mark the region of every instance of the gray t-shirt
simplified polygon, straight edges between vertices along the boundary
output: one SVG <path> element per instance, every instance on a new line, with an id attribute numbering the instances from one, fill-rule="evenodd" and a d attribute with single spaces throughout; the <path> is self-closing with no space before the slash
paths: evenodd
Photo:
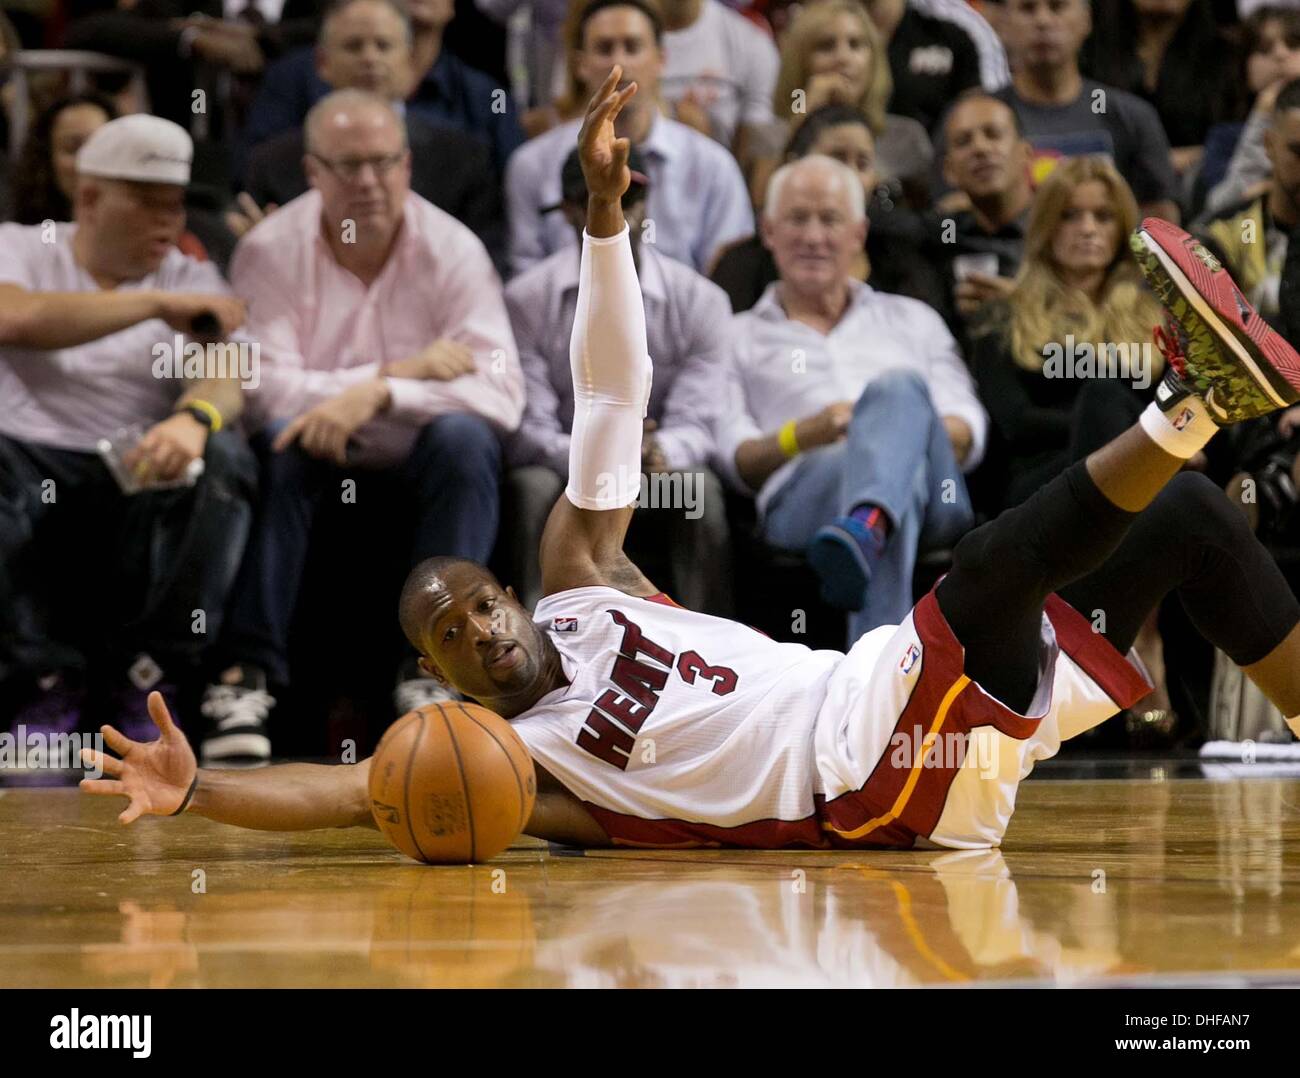
<path id="1" fill-rule="evenodd" d="M 1055 159 L 1096 154 L 1109 158 L 1131 187 L 1138 203 L 1178 199 L 1178 183 L 1170 158 L 1170 144 L 1154 107 L 1131 93 L 1084 78 L 1080 95 L 1067 106 L 1042 106 L 1021 100 L 1011 85 L 993 95 L 1014 107 L 1034 148 L 1033 170 L 1036 182 L 1046 175 Z"/>
<path id="2" fill-rule="evenodd" d="M 84 344 L 53 349 L 0 347 L 0 434 L 21 441 L 84 452 L 93 451 L 99 439 L 131 425 L 149 426 L 167 417 L 184 386 L 180 379 L 155 377 L 155 361 L 160 358 L 159 346 L 170 349 L 173 356 L 183 354 L 176 346 L 180 336 L 160 319 L 149 319 Z M 31 292 L 99 292 L 99 285 L 77 261 L 72 243 L 77 226 L 73 223 L 27 226 L 9 223 L 0 225 L 0 283 L 15 284 Z M 160 291 L 230 295 L 230 290 L 214 266 L 170 249 L 155 272 L 118 286 L 117 291 Z"/>
<path id="3" fill-rule="evenodd" d="M 674 104 L 690 93 L 709 115 L 713 137 L 730 147 L 740 125 L 760 126 L 773 120 L 772 98 L 779 67 L 779 55 L 771 38 L 753 23 L 717 0 L 706 0 L 699 17 L 691 27 L 664 33 L 665 62 L 659 86 L 665 100 Z"/>

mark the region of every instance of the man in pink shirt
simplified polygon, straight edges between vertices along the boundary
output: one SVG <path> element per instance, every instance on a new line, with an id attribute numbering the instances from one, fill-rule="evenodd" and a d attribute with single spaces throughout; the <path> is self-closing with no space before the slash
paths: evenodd
<path id="1" fill-rule="evenodd" d="M 517 427 L 523 410 L 523 380 L 499 280 L 483 245 L 464 225 L 409 190 L 411 164 L 403 125 L 389 103 L 364 91 L 343 89 L 318 102 L 307 118 L 305 168 L 312 190 L 273 213 L 242 239 L 231 262 L 232 286 L 248 302 L 250 331 L 262 345 L 262 381 L 247 397 L 254 444 L 263 461 L 260 509 L 233 597 L 216 675 L 202 706 L 211 724 L 203 747 L 208 760 L 266 759 L 271 751 L 265 725 L 274 701 L 267 687 L 288 685 L 288 635 L 315 514 L 324 496 L 350 477 L 383 471 L 395 474 L 416 512 L 411 564 L 437 553 L 487 559 L 494 545 L 498 520 L 499 436 Z M 439 687 L 413 670 L 400 677 L 395 698 L 399 712 L 417 706 Z"/>
<path id="2" fill-rule="evenodd" d="M 193 145 L 184 129 L 158 117 L 136 114 L 105 123 L 78 151 L 74 223 L 0 224 L 0 666 L 13 675 L 15 729 L 71 734 L 102 701 L 121 720 L 140 730 L 146 689 L 171 690 L 199 670 L 205 643 L 215 635 L 251 517 L 254 461 L 233 427 L 243 406 L 239 380 L 233 377 L 236 355 L 250 356 L 250 342 L 234 333 L 245 311 L 212 264 L 188 257 L 175 248 L 185 223 L 184 201 Z M 97 451 L 102 438 L 129 446 L 119 432 L 134 427 L 143 437 L 126 453 L 119 482 Z M 202 476 L 190 485 L 182 480 L 203 466 Z M 104 682 L 105 693 L 87 691 Z"/>

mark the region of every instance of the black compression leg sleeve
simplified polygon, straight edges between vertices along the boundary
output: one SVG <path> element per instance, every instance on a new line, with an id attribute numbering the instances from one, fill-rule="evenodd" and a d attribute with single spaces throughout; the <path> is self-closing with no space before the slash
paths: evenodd
<path id="1" fill-rule="evenodd" d="M 1138 517 L 1113 555 L 1093 573 L 1062 588 L 1060 596 L 1099 626 L 1116 649 L 1127 653 L 1149 613 L 1171 592 L 1177 593 L 1197 631 L 1241 667 L 1255 663 L 1271 652 L 1300 621 L 1300 606 L 1276 563 L 1249 528 L 1245 516 L 1212 481 L 1196 472 L 1180 472 Z"/>
<path id="2" fill-rule="evenodd" d="M 953 568 L 940 584 L 936 594 L 942 612 L 965 650 L 965 673 L 1010 708 L 1023 712 L 1031 701 L 1037 684 L 1042 608 L 1047 595 L 1096 570 L 1116 550 L 1137 515 L 1118 508 L 1099 491 L 1082 461 L 1078 461 L 1023 503 L 966 535 L 955 547 Z"/>

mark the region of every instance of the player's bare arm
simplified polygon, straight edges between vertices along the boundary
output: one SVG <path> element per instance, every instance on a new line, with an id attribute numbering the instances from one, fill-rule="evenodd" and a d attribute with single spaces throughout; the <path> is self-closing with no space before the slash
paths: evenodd
<path id="1" fill-rule="evenodd" d="M 284 764 L 253 771 L 199 769 L 191 746 L 170 715 L 160 693 L 149 696 L 149 713 L 161 733 L 157 741 L 137 743 L 110 726 L 102 727 L 105 743 L 117 756 L 85 749 L 83 763 L 105 777 L 82 780 L 81 790 L 98 796 L 125 796 L 129 802 L 117 819 L 127 825 L 144 815 L 171 816 L 181 812 L 248 829 L 286 831 L 352 827 L 375 828 L 368 790 L 370 758 L 353 765 Z M 608 839 L 557 780 L 537 767 L 538 793 L 525 833 L 535 837 L 578 845 L 605 845 Z"/>
<path id="2" fill-rule="evenodd" d="M 544 595 L 582 586 L 605 585 L 636 595 L 650 595 L 658 591 L 625 554 L 623 546 L 635 505 L 596 509 L 580 507 L 567 495 L 560 498 L 550 516 L 539 547 Z M 597 241 L 619 237 L 627 228 L 620 199 L 632 180 L 628 165 L 629 139 L 615 137 L 614 120 L 637 89 L 635 82 L 619 89 L 622 67 L 615 66 L 591 101 L 577 140 L 589 194 L 586 229 L 588 236 Z M 580 302 L 578 315 L 607 330 L 616 331 L 599 274 L 593 273 L 585 311 Z M 594 444 L 607 432 L 596 422 L 588 435 Z M 588 339 L 575 322 L 575 348 L 582 348 Z M 641 429 L 644 416 L 636 415 L 637 430 Z"/>

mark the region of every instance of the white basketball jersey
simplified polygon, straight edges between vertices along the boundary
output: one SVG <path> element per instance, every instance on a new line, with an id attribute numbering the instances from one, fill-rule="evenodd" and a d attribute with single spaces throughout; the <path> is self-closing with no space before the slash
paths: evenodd
<path id="1" fill-rule="evenodd" d="M 932 590 L 898 626 L 881 626 L 863 635 L 847 654 L 778 642 L 745 625 L 678 607 L 660 595 L 648 600 L 599 586 L 574 589 L 544 598 L 533 615 L 556 646 L 570 684 L 547 695 L 512 723 L 537 762 L 573 793 L 616 844 L 659 846 L 714 844 L 770 848 L 789 846 L 911 846 L 919 837 L 937 845 L 975 849 L 999 844 L 1011 816 L 1019 783 L 1037 761 L 1055 753 L 1060 743 L 1146 696 L 1151 686 L 1135 656 L 1124 657 L 1093 631 L 1086 618 L 1052 595 L 1042 615 L 1039 684 L 1027 716 L 1009 710 L 964 674 L 964 649 L 944 619 Z"/>
<path id="2" fill-rule="evenodd" d="M 775 641 L 753 628 L 661 601 L 632 596 L 602 585 L 567 590 L 542 599 L 533 616 L 556 646 L 570 684 L 547 695 L 511 724 L 537 761 L 582 801 L 617 840 L 635 842 L 640 820 L 705 825 L 721 829 L 813 819 L 815 807 L 814 731 L 829 678 L 844 654 Z M 664 834 L 644 837 L 648 843 L 665 844 Z"/>

